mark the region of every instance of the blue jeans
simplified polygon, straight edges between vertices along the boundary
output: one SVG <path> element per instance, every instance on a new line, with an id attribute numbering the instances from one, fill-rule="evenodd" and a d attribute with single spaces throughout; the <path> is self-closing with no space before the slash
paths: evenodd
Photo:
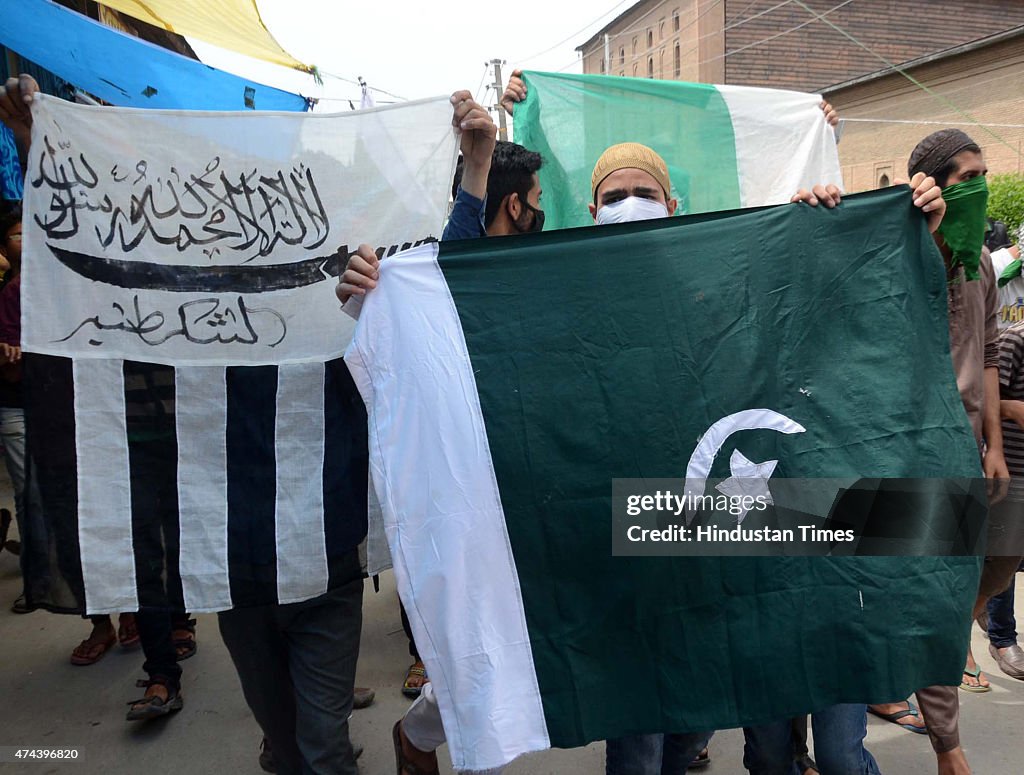
<path id="1" fill-rule="evenodd" d="M 606 744 L 606 775 L 681 775 L 686 772 L 687 766 L 706 746 L 713 732 L 700 733 L 635 735 L 608 740 Z"/>
<path id="2" fill-rule="evenodd" d="M 1006 648 L 1017 644 L 1016 622 L 1014 612 L 1014 591 L 1015 583 L 1011 583 L 1005 591 L 989 599 L 987 604 L 988 620 L 988 635 L 992 645 L 998 648 Z"/>
<path id="3" fill-rule="evenodd" d="M 880 775 L 880 771 L 874 758 L 863 746 L 866 735 L 866 706 L 862 704 L 840 704 L 825 709 L 811 716 L 814 739 L 814 757 L 823 775 Z M 792 722 L 787 720 L 745 728 L 744 765 L 751 775 L 801 775 L 793 761 Z"/>

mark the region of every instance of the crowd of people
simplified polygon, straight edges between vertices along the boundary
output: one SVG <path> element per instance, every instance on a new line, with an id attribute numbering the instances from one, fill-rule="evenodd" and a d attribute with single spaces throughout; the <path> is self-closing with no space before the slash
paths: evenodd
<path id="1" fill-rule="evenodd" d="M 348 739 L 349 712 L 373 702 L 373 690 L 355 688 L 355 669 L 360 645 L 363 575 L 355 546 L 332 559 L 331 577 L 347 580 L 323 595 L 301 603 L 236 608 L 218 615 L 219 629 L 240 678 L 245 699 L 264 734 L 259 762 L 267 772 L 356 774 L 358 751 Z M 943 193 L 987 174 L 982 148 L 959 129 L 944 129 L 924 137 L 908 159 L 909 196 L 924 215 L 947 266 L 950 349 L 963 405 L 974 431 L 985 476 L 998 482 L 1024 476 L 1024 323 L 999 328 L 999 294 L 993 260 L 1001 261 L 1000 274 L 1019 268 L 1019 243 L 1000 245 L 996 255 L 977 245 L 978 279 L 969 279 L 970 262 L 953 260 L 958 246 L 947 245 L 937 230 L 943 221 L 975 216 L 949 201 Z M 882 771 L 865 745 L 868 712 L 931 739 L 939 775 L 962 775 L 971 772 L 958 735 L 958 691 L 990 692 L 990 684 L 968 650 L 960 686 L 919 687 L 916 704 L 903 697 L 882 705 L 843 704 L 745 729 L 744 766 L 754 775 L 850 775 Z M 512 142 L 497 141 L 494 119 L 466 90 L 452 94 L 453 125 L 460 136 L 461 155 L 452 191 L 453 204 L 443 241 L 541 232 L 545 219 L 538 172 L 546 161 L 539 153 Z M 90 616 L 91 632 L 69 654 L 72 665 L 92 666 L 112 648 L 142 646 L 145 694 L 130 706 L 128 720 L 147 720 L 182 709 L 181 664 L 198 651 L 195 624 L 179 598 L 163 609 L 123 612 L 116 623 L 108 616 Z M 15 494 L 15 512 L 20 536 L 33 535 L 25 520 L 38 512 L 25 502 L 38 497 L 26 465 L 20 341 L 21 213 L 15 205 L 0 219 L 0 253 L 6 266 L 0 294 L 0 437 Z M 589 211 L 596 225 L 670 217 L 677 211 L 668 168 L 663 159 L 639 137 L 607 148 L 594 162 Z M 171 433 L 167 366 L 137 365 L 126 377 L 130 443 L 146 463 L 131 473 L 146 480 L 150 501 L 135 507 L 159 510 L 175 482 L 167 479 L 160 439 Z M 392 729 L 398 775 L 427 775 L 438 772 L 437 749 L 446 741 L 442 718 L 427 670 L 420 658 L 402 610 L 412 660 L 402 690 L 416 700 Z M 606 775 L 671 775 L 710 765 L 714 730 L 699 732 L 636 735 L 606 741 Z M 1005 674 L 1024 681 L 1024 652 L 1017 643 L 1013 606 L 1014 577 L 1023 557 L 987 557 L 972 614 L 989 635 L 991 654 Z M 0 120 L 13 132 L 23 163 L 29 151 L 32 99 L 38 88 L 29 76 L 9 79 L 0 98 Z M 379 285 L 381 260 L 369 245 L 361 245 L 349 260 L 336 291 L 345 311 L 357 317 L 359 300 Z M 796 206 L 842 207 L 843 193 L 831 181 L 793 193 Z M 500 102 L 512 116 L 528 90 L 518 71 L 514 73 Z M 16 614 L 34 610 L 32 591 L 12 603 Z M 5 522 L 0 547 L 27 555 L 33 548 L 7 541 Z M 823 102 L 824 117 L 835 126 L 837 113 Z M 807 746 L 808 724 L 813 730 L 813 757 Z"/>

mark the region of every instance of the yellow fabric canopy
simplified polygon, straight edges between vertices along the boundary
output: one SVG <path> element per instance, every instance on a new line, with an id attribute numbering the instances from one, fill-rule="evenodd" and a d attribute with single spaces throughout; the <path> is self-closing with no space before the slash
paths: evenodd
<path id="1" fill-rule="evenodd" d="M 217 46 L 272 63 L 313 73 L 313 68 L 298 61 L 284 50 L 265 27 L 254 0 L 101 0 L 103 5 L 160 28 L 182 35 L 191 36 Z"/>

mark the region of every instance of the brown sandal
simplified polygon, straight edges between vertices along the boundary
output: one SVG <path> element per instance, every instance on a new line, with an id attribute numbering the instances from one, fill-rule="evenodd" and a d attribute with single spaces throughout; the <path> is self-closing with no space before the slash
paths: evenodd
<path id="1" fill-rule="evenodd" d="M 78 666 L 86 666 L 91 665 L 99 661 L 113 646 L 117 642 L 117 638 L 111 633 L 110 639 L 103 641 L 92 640 L 91 636 L 80 643 L 73 651 L 70 658 L 70 664 Z"/>
<path id="2" fill-rule="evenodd" d="M 122 613 L 119 617 L 117 635 L 117 639 L 123 649 L 132 649 L 140 644 L 140 637 L 138 632 L 134 614 L 130 613 Z"/>

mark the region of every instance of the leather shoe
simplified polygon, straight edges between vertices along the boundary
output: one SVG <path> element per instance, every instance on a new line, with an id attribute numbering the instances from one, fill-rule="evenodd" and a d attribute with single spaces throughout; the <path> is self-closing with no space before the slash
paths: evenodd
<path id="1" fill-rule="evenodd" d="M 996 661 L 1002 671 L 1007 675 L 1016 679 L 1024 680 L 1024 650 L 1019 645 L 1015 644 L 1001 652 L 995 645 L 990 645 L 989 650 L 990 654 Z"/>

